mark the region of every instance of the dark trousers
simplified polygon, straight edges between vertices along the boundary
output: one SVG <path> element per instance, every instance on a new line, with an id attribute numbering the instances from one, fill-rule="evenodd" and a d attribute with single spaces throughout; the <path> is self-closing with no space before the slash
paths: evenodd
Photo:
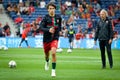
<path id="1" fill-rule="evenodd" d="M 29 46 L 27 40 L 26 41 L 23 37 L 19 45 L 20 47 L 22 43 L 24 40 L 25 42 L 28 47 Z"/>
<path id="2" fill-rule="evenodd" d="M 113 62 L 111 48 L 111 43 L 110 45 L 108 40 L 100 40 L 99 43 L 101 54 L 102 65 L 104 69 L 106 66 L 106 62 L 105 49 L 106 46 L 107 52 L 108 57 L 110 68 L 114 67 L 113 66 Z"/>
<path id="3" fill-rule="evenodd" d="M 71 45 L 72 41 L 73 43 L 74 37 L 69 37 L 70 49 L 73 49 L 73 45 Z"/>

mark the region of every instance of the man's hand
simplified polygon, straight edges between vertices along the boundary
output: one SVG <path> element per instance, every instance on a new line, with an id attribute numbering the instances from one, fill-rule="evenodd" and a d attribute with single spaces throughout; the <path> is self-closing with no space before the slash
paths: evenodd
<path id="1" fill-rule="evenodd" d="M 112 43 L 112 39 L 110 39 L 109 42 L 110 45 Z"/>
<path id="2" fill-rule="evenodd" d="M 49 32 L 53 34 L 55 31 L 55 29 L 53 27 L 49 29 Z"/>

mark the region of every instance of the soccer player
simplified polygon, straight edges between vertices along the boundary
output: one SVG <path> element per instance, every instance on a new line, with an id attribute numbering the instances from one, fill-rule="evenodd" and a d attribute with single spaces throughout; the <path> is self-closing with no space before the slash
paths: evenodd
<path id="1" fill-rule="evenodd" d="M 21 41 L 19 45 L 20 48 L 22 46 L 20 45 L 24 42 L 22 41 L 25 41 L 28 48 L 31 46 L 28 45 L 27 36 L 28 32 L 30 32 L 31 28 L 29 27 L 30 28 L 25 28 L 22 33 L 22 37 Z"/>
<path id="2" fill-rule="evenodd" d="M 80 43 L 81 43 L 80 39 L 84 37 L 83 36 L 82 31 L 79 31 L 79 32 L 75 34 L 76 42 L 77 49 L 78 48 L 80 48 Z"/>
<path id="3" fill-rule="evenodd" d="M 49 3 L 47 6 L 48 14 L 46 15 L 45 16 L 43 19 L 40 24 L 40 28 L 43 32 L 43 45 L 45 56 L 45 62 L 46 60 L 45 65 L 45 70 L 49 70 L 49 60 L 50 50 L 52 54 L 52 69 L 51 76 L 54 77 L 56 76 L 55 70 L 56 68 L 56 51 L 58 44 L 59 34 L 61 30 L 61 18 L 60 16 L 55 14 L 56 6 L 54 3 Z"/>
<path id="4" fill-rule="evenodd" d="M 105 48 L 106 46 L 108 58 L 110 66 L 111 69 L 113 66 L 113 62 L 111 49 L 111 45 L 113 37 L 113 31 L 111 22 L 109 18 L 108 17 L 107 11 L 103 9 L 102 11 L 101 9 L 100 16 L 100 20 L 97 24 L 97 27 L 94 40 L 94 41 L 96 45 L 96 40 L 99 39 L 99 43 L 101 54 L 102 63 L 102 67 L 103 69 L 106 68 L 106 61 L 105 52 Z"/>
<path id="5" fill-rule="evenodd" d="M 70 47 L 70 49 L 73 49 L 73 42 L 75 34 L 75 32 L 71 24 L 70 27 L 70 28 L 68 32 L 68 36 Z"/>

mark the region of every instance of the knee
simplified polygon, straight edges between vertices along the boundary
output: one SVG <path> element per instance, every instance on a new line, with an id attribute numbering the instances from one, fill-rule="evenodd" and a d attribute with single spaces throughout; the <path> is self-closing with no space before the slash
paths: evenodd
<path id="1" fill-rule="evenodd" d="M 52 54 L 55 54 L 56 52 L 56 48 L 53 47 L 51 50 Z"/>
<path id="2" fill-rule="evenodd" d="M 56 51 L 53 50 L 52 52 L 52 56 L 55 56 L 56 55 Z"/>
<path id="3" fill-rule="evenodd" d="M 53 57 L 56 56 L 56 48 L 52 48 L 51 53 L 52 51 L 52 55 Z"/>

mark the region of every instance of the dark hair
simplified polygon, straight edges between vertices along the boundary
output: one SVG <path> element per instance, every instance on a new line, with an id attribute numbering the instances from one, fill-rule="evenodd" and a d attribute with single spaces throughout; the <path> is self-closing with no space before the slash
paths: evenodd
<path id="1" fill-rule="evenodd" d="M 53 6 L 56 10 L 56 5 L 52 2 L 51 2 L 47 4 L 46 8 L 47 8 L 48 10 L 49 6 Z"/>

